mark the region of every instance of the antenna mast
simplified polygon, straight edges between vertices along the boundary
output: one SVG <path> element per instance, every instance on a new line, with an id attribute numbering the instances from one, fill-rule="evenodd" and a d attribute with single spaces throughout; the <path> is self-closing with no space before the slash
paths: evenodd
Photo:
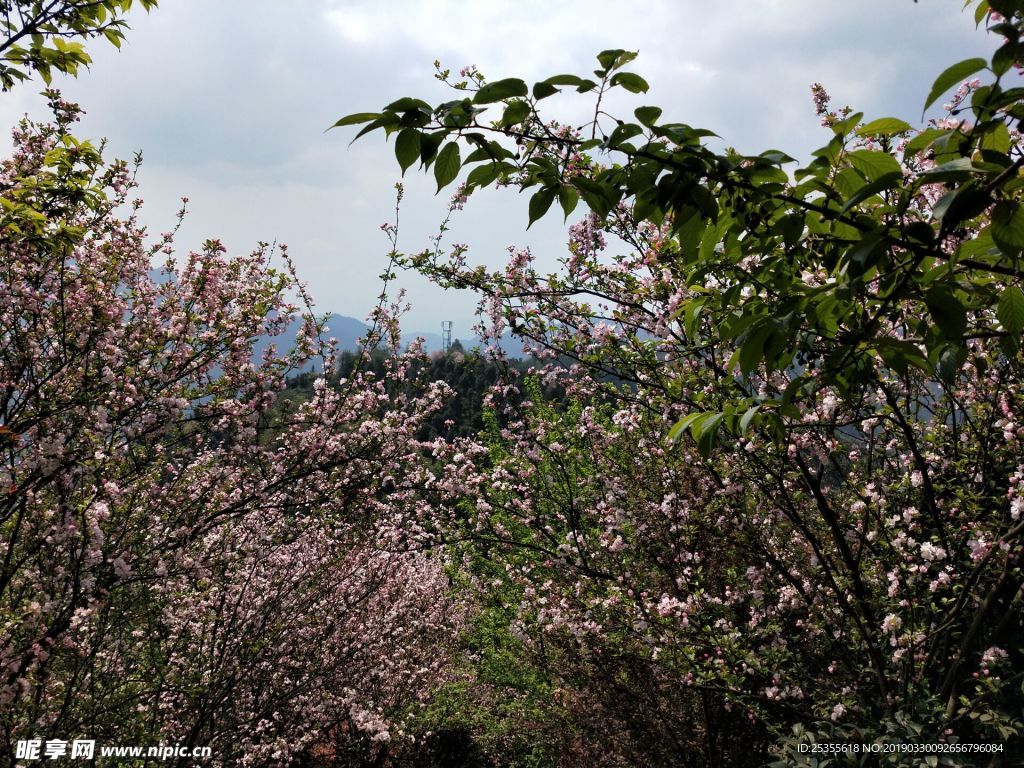
<path id="1" fill-rule="evenodd" d="M 450 321 L 442 321 L 442 350 L 443 354 L 447 354 L 450 352 L 452 344 L 452 330 L 453 322 L 449 320 Z"/>

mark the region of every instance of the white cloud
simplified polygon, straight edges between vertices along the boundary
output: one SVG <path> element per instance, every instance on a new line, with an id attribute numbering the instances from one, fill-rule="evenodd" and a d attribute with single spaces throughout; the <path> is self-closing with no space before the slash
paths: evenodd
<path id="1" fill-rule="evenodd" d="M 329 24 L 337 30 L 345 41 L 358 45 L 364 44 L 375 38 L 371 30 L 371 21 L 367 14 L 356 9 L 344 8 L 335 8 L 327 11 L 325 16 Z"/>
<path id="2" fill-rule="evenodd" d="M 78 132 L 85 137 L 110 136 L 113 155 L 128 156 L 141 147 L 145 152 L 141 189 L 154 230 L 167 229 L 181 195 L 191 196 L 193 215 L 182 236 L 194 245 L 218 234 L 236 251 L 246 251 L 258 240 L 284 240 L 324 308 L 362 317 L 379 291 L 380 254 L 387 250 L 378 225 L 392 216 L 393 184 L 398 176 L 391 145 L 375 134 L 347 148 L 355 130 L 323 131 L 344 113 L 373 110 L 404 94 L 439 100 L 447 93 L 431 76 L 435 58 L 454 69 L 473 62 L 491 77 L 518 76 L 530 80 L 561 72 L 589 73 L 599 50 L 618 47 L 641 51 L 633 68 L 651 83 L 651 93 L 638 98 L 623 93 L 606 101 L 608 108 L 626 116 L 639 104 L 659 104 L 666 118 L 709 128 L 743 151 L 759 151 L 771 145 L 800 158 L 827 139 L 813 114 L 807 86 L 817 80 L 827 85 L 837 104 L 849 104 L 873 117 L 893 113 L 915 122 L 931 81 L 947 64 L 993 48 L 957 5 L 865 0 L 853 4 L 812 0 L 597 0 L 457 2 L 450 0 L 223 0 L 164 3 L 150 15 L 133 13 L 125 50 L 93 43 L 93 69 L 63 87 L 90 112 Z M 565 241 L 554 217 L 525 232 L 525 196 L 485 192 L 456 222 L 452 238 L 470 243 L 477 257 L 495 262 L 509 242 L 528 243 L 550 261 Z M 434 196 L 431 182 L 409 171 L 403 214 L 403 247 L 420 248 L 436 230 L 446 198 Z M 470 297 L 452 299 L 408 277 L 414 308 L 412 326 L 431 329 L 448 316 L 466 328 L 473 301 Z M 31 85 L 0 97 L 0 118 L 9 127 L 22 111 L 43 112 Z M 583 120 L 592 106 L 587 98 L 549 101 L 569 121 Z"/>

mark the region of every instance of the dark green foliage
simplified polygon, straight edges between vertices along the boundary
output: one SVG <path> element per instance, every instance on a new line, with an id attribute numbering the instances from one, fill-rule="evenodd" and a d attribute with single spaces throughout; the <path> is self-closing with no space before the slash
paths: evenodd
<path id="1" fill-rule="evenodd" d="M 535 367 L 534 361 L 517 359 L 499 362 L 474 351 L 467 354 L 457 339 L 448 354 L 436 354 L 419 361 L 417 373 L 422 382 L 445 382 L 454 390 L 442 407 L 430 420 L 418 436 L 422 439 L 469 437 L 477 436 L 484 428 L 485 398 L 488 392 L 500 379 L 503 373 L 510 370 L 520 374 Z M 339 355 L 337 368 L 330 380 L 332 385 L 338 385 L 340 380 L 351 378 L 358 371 L 383 379 L 390 357 L 386 352 L 377 349 L 361 362 L 359 353 L 346 350 Z M 286 409 L 309 398 L 318 373 L 306 372 L 288 379 L 286 392 L 280 398 L 275 409 Z M 546 393 L 557 398 L 560 394 L 554 390 Z"/>

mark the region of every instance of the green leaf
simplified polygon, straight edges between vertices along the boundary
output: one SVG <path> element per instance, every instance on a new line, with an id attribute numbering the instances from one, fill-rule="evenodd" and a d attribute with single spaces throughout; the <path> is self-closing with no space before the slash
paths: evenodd
<path id="1" fill-rule="evenodd" d="M 421 144 L 420 158 L 425 168 L 429 168 L 436 158 L 438 149 L 446 136 L 446 131 L 440 130 L 434 132 L 421 134 L 420 140 Z"/>
<path id="2" fill-rule="evenodd" d="M 980 145 L 982 149 L 992 150 L 996 152 L 1005 154 L 1009 153 L 1012 145 L 1008 129 L 1005 123 L 997 120 L 994 124 L 990 123 L 981 140 Z"/>
<path id="3" fill-rule="evenodd" d="M 558 197 L 560 205 L 564 213 L 564 219 L 567 220 L 568 216 L 572 214 L 579 202 L 579 194 L 572 186 L 566 185 L 561 185 L 558 190 Z"/>
<path id="4" fill-rule="evenodd" d="M 330 127 L 332 128 L 358 124 L 369 122 L 378 119 L 382 116 L 380 113 L 356 113 L 348 115 L 340 119 Z"/>
<path id="5" fill-rule="evenodd" d="M 990 9 L 988 3 L 983 0 L 978 5 L 978 6 L 975 10 L 975 18 L 976 26 L 980 25 L 982 21 L 986 18 Z"/>
<path id="6" fill-rule="evenodd" d="M 558 86 L 577 86 L 582 85 L 586 81 L 582 78 L 576 75 L 569 74 L 553 75 L 541 82 L 546 84 Z"/>
<path id="7" fill-rule="evenodd" d="M 705 296 L 689 300 L 683 305 L 684 331 L 691 340 L 696 338 L 699 331 L 705 305 L 709 302 L 709 298 Z"/>
<path id="8" fill-rule="evenodd" d="M 112 44 L 119 49 L 121 48 L 124 37 L 120 32 L 108 28 L 103 31 L 105 38 Z"/>
<path id="9" fill-rule="evenodd" d="M 641 127 L 632 123 L 624 123 L 616 127 L 608 138 L 606 142 L 607 147 L 612 148 L 617 147 L 629 139 L 643 132 Z"/>
<path id="10" fill-rule="evenodd" d="M 537 101 L 559 92 L 558 88 L 553 84 L 543 81 L 534 84 L 533 91 L 533 96 Z"/>
<path id="11" fill-rule="evenodd" d="M 750 427 L 752 421 L 759 411 L 762 406 L 758 405 L 749 409 L 744 413 L 739 422 L 739 431 L 742 436 L 746 436 Z"/>
<path id="12" fill-rule="evenodd" d="M 998 76 L 1002 76 L 1021 59 L 1022 51 L 1020 44 L 1013 40 L 1009 40 L 995 52 L 992 58 L 992 71 Z"/>
<path id="13" fill-rule="evenodd" d="M 997 318 L 1007 332 L 1017 335 L 1024 333 L 1024 292 L 1017 286 L 1013 285 L 1004 289 L 999 298 L 997 309 Z"/>
<path id="14" fill-rule="evenodd" d="M 901 375 L 905 375 L 911 365 L 925 371 L 929 370 L 927 360 L 916 345 L 908 341 L 883 337 L 875 341 L 876 350 L 884 362 L 892 369 Z"/>
<path id="15" fill-rule="evenodd" d="M 898 161 L 891 155 L 886 152 L 870 150 L 858 150 L 849 153 L 848 157 L 852 166 L 861 173 L 870 181 L 874 181 L 888 174 L 901 173 L 901 168 Z"/>
<path id="16" fill-rule="evenodd" d="M 636 58 L 637 53 L 620 49 L 609 50 L 603 51 L 597 55 L 598 63 L 606 70 L 613 70 L 625 65 Z"/>
<path id="17" fill-rule="evenodd" d="M 925 183 L 948 182 L 965 181 L 971 178 L 973 173 L 978 170 L 970 158 L 960 157 L 922 172 L 921 176 Z"/>
<path id="18" fill-rule="evenodd" d="M 773 322 L 766 320 L 751 331 L 747 336 L 739 350 L 738 360 L 740 365 L 741 373 L 745 376 L 756 369 L 764 355 L 765 343 L 774 330 Z"/>
<path id="19" fill-rule="evenodd" d="M 409 167 L 419 159 L 421 146 L 420 141 L 420 133 L 417 129 L 411 128 L 405 128 L 397 135 L 395 146 L 395 155 L 400 165 L 403 177 L 408 167 Z"/>
<path id="20" fill-rule="evenodd" d="M 516 78 L 508 78 L 484 84 L 472 99 L 475 104 L 491 103 L 514 97 L 527 97 L 529 90 L 525 82 Z"/>
<path id="21" fill-rule="evenodd" d="M 859 125 L 863 117 L 863 112 L 856 112 L 849 115 L 844 119 L 835 121 L 831 125 L 832 130 L 837 137 L 844 137 L 851 133 L 854 128 Z"/>
<path id="22" fill-rule="evenodd" d="M 494 141 L 485 141 L 482 143 L 478 143 L 478 147 L 464 160 L 464 164 L 474 163 L 486 160 L 496 161 L 514 157 L 513 153 L 501 145 Z M 467 139 L 472 138 L 467 135 Z"/>
<path id="23" fill-rule="evenodd" d="M 982 213 L 991 204 L 991 196 L 983 190 L 976 187 L 973 181 L 969 181 L 944 195 L 932 209 L 933 220 L 941 221 L 947 230 L 963 221 L 972 219 Z"/>
<path id="24" fill-rule="evenodd" d="M 518 124 L 522 122 L 530 115 L 531 111 L 530 105 L 526 100 L 518 99 L 509 103 L 502 116 L 501 123 L 502 126 L 510 126 Z"/>
<path id="25" fill-rule="evenodd" d="M 676 233 L 680 249 L 684 253 L 691 254 L 697 252 L 708 225 L 704 218 L 696 211 L 688 215 L 684 212 L 679 211 L 672 223 L 673 228 Z M 637 206 L 642 202 L 638 200 L 634 207 L 634 216 L 638 221 L 645 219 L 657 222 L 661 222 L 663 214 L 654 217 L 648 216 L 642 216 L 642 210 L 638 211 Z"/>
<path id="26" fill-rule="evenodd" d="M 935 356 L 935 370 L 940 379 L 947 384 L 951 384 L 955 381 L 957 373 L 961 370 L 967 358 L 967 351 L 961 344 L 951 343 L 939 347 Z"/>
<path id="27" fill-rule="evenodd" d="M 986 261 L 990 256 L 998 260 L 1002 255 L 996 245 L 992 236 L 991 225 L 982 227 L 973 239 L 962 241 L 956 250 L 957 259 L 970 258 L 981 258 Z"/>
<path id="28" fill-rule="evenodd" d="M 528 228 L 537 220 L 545 215 L 552 204 L 556 196 L 556 189 L 552 187 L 544 187 L 531 197 L 529 204 L 529 221 Z"/>
<path id="29" fill-rule="evenodd" d="M 900 119 L 889 117 L 884 117 L 870 122 L 863 126 L 856 132 L 858 136 L 866 136 L 887 137 L 910 131 L 913 127 L 908 123 Z"/>
<path id="30" fill-rule="evenodd" d="M 777 165 L 779 166 L 790 163 L 795 162 L 795 159 L 783 152 L 778 150 L 767 150 L 758 155 L 759 158 L 766 160 L 773 165 Z"/>
<path id="31" fill-rule="evenodd" d="M 690 426 L 691 435 L 697 443 L 698 451 L 705 458 L 709 457 L 716 441 L 719 427 L 725 416 L 723 412 L 717 413 L 705 413 Z"/>
<path id="32" fill-rule="evenodd" d="M 904 236 L 911 240 L 924 244 L 930 244 L 934 242 L 935 238 L 935 231 L 929 223 L 922 221 L 912 221 L 903 228 L 903 232 Z"/>
<path id="33" fill-rule="evenodd" d="M 1024 210 L 1019 203 L 1008 201 L 1002 201 L 995 206 L 992 215 L 991 233 L 996 245 L 1005 253 L 1009 255 L 1019 254 L 1024 248 Z"/>
<path id="34" fill-rule="evenodd" d="M 776 225 L 776 230 L 782 233 L 784 246 L 790 248 L 797 244 L 803 235 L 805 228 L 805 224 L 804 215 L 799 213 L 793 213 L 782 218 Z"/>
<path id="35" fill-rule="evenodd" d="M 901 185 L 904 176 L 900 170 L 887 173 L 860 187 L 844 204 L 838 213 L 840 217 L 854 206 L 880 192 Z"/>
<path id="36" fill-rule="evenodd" d="M 384 108 L 386 112 L 405 112 L 417 110 L 429 113 L 433 110 L 428 103 L 422 100 L 410 97 L 403 97 L 389 104 Z"/>
<path id="37" fill-rule="evenodd" d="M 933 320 L 947 339 L 955 341 L 962 339 L 967 327 L 967 317 L 965 307 L 955 295 L 945 286 L 937 286 L 932 288 L 926 293 L 925 301 Z"/>
<path id="38" fill-rule="evenodd" d="M 601 218 L 605 218 L 617 202 L 615 191 L 603 184 L 583 176 L 578 176 L 571 181 L 586 204 Z"/>
<path id="39" fill-rule="evenodd" d="M 668 441 L 673 442 L 677 441 L 684 431 L 695 421 L 706 414 L 700 412 L 689 414 L 680 419 L 669 431 L 666 437 Z"/>
<path id="40" fill-rule="evenodd" d="M 614 75 L 609 81 L 611 86 L 620 86 L 632 93 L 645 93 L 650 89 L 648 84 L 641 76 L 628 72 L 621 72 Z"/>
<path id="41" fill-rule="evenodd" d="M 469 99 L 449 101 L 441 105 L 435 110 L 435 116 L 446 128 L 463 128 L 469 126 L 477 113 L 482 112 L 484 108 L 473 107 Z M 406 117 L 412 120 L 411 124 L 426 126 L 430 119 L 420 111 L 407 113 Z"/>
<path id="42" fill-rule="evenodd" d="M 882 231 L 867 232 L 862 236 L 861 240 L 848 250 L 846 258 L 845 271 L 851 277 L 858 277 L 877 265 L 887 246 Z"/>
<path id="43" fill-rule="evenodd" d="M 655 125 L 662 112 L 661 108 L 654 106 L 643 106 L 636 109 L 634 113 L 640 123 L 647 127 Z"/>
<path id="44" fill-rule="evenodd" d="M 379 128 L 383 127 L 388 133 L 397 125 L 399 118 L 394 113 L 384 113 L 381 117 L 366 124 L 356 135 L 350 143 L 350 145 L 363 136 Z"/>
<path id="45" fill-rule="evenodd" d="M 923 111 L 927 110 L 938 98 L 951 88 L 987 66 L 986 60 L 982 58 L 972 58 L 957 63 L 949 67 L 941 73 L 935 81 L 924 105 Z"/>
<path id="46" fill-rule="evenodd" d="M 844 198 L 851 197 L 864 186 L 865 182 L 864 176 L 853 168 L 846 167 L 841 169 L 836 173 L 833 181 L 833 185 L 836 191 Z"/>
<path id="47" fill-rule="evenodd" d="M 460 151 L 457 143 L 453 141 L 446 144 L 438 154 L 434 166 L 434 175 L 437 182 L 439 191 L 453 181 L 457 176 L 461 167 Z"/>
<path id="48" fill-rule="evenodd" d="M 468 174 L 466 182 L 467 186 L 475 188 L 487 186 L 496 180 L 500 174 L 501 168 L 498 162 L 491 162 L 476 168 Z"/>
<path id="49" fill-rule="evenodd" d="M 541 82 L 549 86 L 571 86 L 576 87 L 577 91 L 581 93 L 594 89 L 597 85 L 594 81 L 569 74 L 563 74 L 550 77 Z"/>
<path id="50" fill-rule="evenodd" d="M 951 131 L 934 128 L 927 128 L 908 141 L 905 147 L 905 153 L 909 156 L 928 149 L 936 140 L 950 135 Z"/>

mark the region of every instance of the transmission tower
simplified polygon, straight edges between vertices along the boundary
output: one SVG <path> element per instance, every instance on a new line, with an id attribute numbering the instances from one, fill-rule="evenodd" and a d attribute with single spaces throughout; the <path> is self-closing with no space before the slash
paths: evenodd
<path id="1" fill-rule="evenodd" d="M 452 343 L 452 331 L 453 321 L 442 321 L 442 352 L 447 355 L 450 351 Z"/>

